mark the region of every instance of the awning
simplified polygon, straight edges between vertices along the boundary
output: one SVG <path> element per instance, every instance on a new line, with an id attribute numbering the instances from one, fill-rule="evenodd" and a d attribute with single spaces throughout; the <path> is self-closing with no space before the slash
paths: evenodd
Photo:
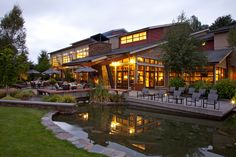
<path id="1" fill-rule="evenodd" d="M 97 70 L 87 66 L 82 66 L 74 71 L 77 73 L 90 72 L 97 72 Z"/>
<path id="2" fill-rule="evenodd" d="M 27 72 L 29 74 L 40 74 L 40 72 L 36 70 L 32 69 Z"/>
<path id="3" fill-rule="evenodd" d="M 47 70 L 42 73 L 43 74 L 49 74 L 47 75 L 56 74 L 60 74 L 60 71 L 55 70 L 51 68 Z"/>

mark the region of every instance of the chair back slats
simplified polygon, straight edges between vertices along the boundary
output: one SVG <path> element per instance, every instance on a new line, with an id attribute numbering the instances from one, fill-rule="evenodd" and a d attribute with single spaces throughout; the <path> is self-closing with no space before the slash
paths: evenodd
<path id="1" fill-rule="evenodd" d="M 213 89 L 211 89 L 209 93 L 210 94 L 217 94 L 217 90 Z"/>
<path id="2" fill-rule="evenodd" d="M 193 92 L 192 96 L 192 100 L 199 100 L 201 95 L 199 92 Z"/>
<path id="3" fill-rule="evenodd" d="M 193 94 L 195 92 L 195 88 L 190 87 L 188 90 L 188 94 Z"/>
<path id="4" fill-rule="evenodd" d="M 175 91 L 175 87 L 171 87 L 168 89 L 170 90 L 168 91 L 173 93 Z"/>
<path id="5" fill-rule="evenodd" d="M 180 93 L 184 93 L 185 91 L 185 87 L 179 87 L 178 90 L 182 92 Z"/>
<path id="6" fill-rule="evenodd" d="M 173 94 L 174 98 L 176 98 L 180 97 L 180 96 L 182 92 L 179 90 L 175 90 L 174 92 L 174 96 Z"/>
<path id="7" fill-rule="evenodd" d="M 208 94 L 207 102 L 208 101 L 210 103 L 214 104 L 218 99 L 218 94 Z"/>
<path id="8" fill-rule="evenodd" d="M 200 96 L 204 96 L 206 92 L 206 89 L 199 89 Z"/>

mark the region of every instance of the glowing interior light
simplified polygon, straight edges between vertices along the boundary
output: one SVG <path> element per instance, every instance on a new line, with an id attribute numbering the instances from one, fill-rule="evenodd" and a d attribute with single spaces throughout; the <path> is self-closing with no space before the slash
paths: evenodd
<path id="1" fill-rule="evenodd" d="M 233 100 L 230 102 L 233 104 L 235 104 L 235 101 Z"/>

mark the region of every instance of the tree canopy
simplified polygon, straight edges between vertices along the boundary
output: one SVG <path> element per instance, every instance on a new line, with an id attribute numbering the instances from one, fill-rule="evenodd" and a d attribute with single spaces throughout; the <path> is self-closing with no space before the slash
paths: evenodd
<path id="1" fill-rule="evenodd" d="M 208 25 L 204 24 L 203 26 L 202 23 L 197 19 L 199 18 L 194 15 L 192 15 L 189 20 L 189 23 L 191 28 L 193 32 L 195 32 L 208 28 Z"/>
<path id="2" fill-rule="evenodd" d="M 210 27 L 211 30 L 213 30 L 226 26 L 228 26 L 236 24 L 236 21 L 233 19 L 232 19 L 231 15 L 224 15 L 226 16 L 222 16 L 218 17 Z"/>
<path id="3" fill-rule="evenodd" d="M 177 73 L 181 75 L 185 72 L 190 72 L 195 71 L 197 67 L 201 67 L 203 66 L 207 63 L 207 59 L 206 57 L 203 53 L 199 52 L 199 47 L 201 43 L 201 42 L 191 35 L 192 30 L 187 18 L 185 17 L 183 13 L 178 17 L 178 18 L 177 22 L 170 28 L 167 34 L 167 43 L 161 46 L 164 51 L 163 56 L 163 61 L 166 68 Z"/>
<path id="4" fill-rule="evenodd" d="M 24 26 L 24 21 L 20 7 L 15 5 L 11 11 L 3 17 L 1 21 L 0 22 L 0 51 L 1 49 L 0 56 L 0 72 L 1 70 L 0 84 L 7 87 L 15 82 L 17 78 L 22 78 L 23 74 L 27 72 L 28 68 L 28 64 L 27 49 L 25 45 L 26 38 L 26 34 Z"/>
<path id="5" fill-rule="evenodd" d="M 228 37 L 228 41 L 231 47 L 236 47 L 236 28 L 234 28 L 230 30 L 229 33 Z"/>
<path id="6" fill-rule="evenodd" d="M 36 65 L 36 69 L 41 72 L 43 72 L 50 68 L 51 67 L 49 57 L 47 51 L 43 50 L 42 50 L 38 57 L 38 64 Z"/>

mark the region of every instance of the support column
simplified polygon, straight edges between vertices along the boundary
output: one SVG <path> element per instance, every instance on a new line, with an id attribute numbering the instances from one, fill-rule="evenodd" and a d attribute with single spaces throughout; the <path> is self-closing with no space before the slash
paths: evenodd
<path id="1" fill-rule="evenodd" d="M 217 83 L 216 82 L 216 65 L 214 63 L 213 68 L 213 84 Z"/>

